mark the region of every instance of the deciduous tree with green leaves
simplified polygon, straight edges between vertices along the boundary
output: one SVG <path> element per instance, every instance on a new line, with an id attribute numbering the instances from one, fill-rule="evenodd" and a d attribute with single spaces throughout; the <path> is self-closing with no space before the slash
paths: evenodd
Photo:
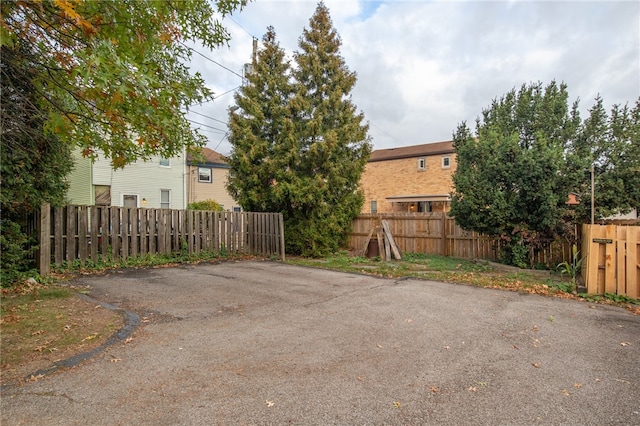
<path id="1" fill-rule="evenodd" d="M 185 42 L 196 41 L 208 48 L 216 48 L 229 40 L 229 35 L 220 22 L 221 17 L 244 5 L 246 0 L 199 0 L 181 1 L 159 0 L 33 0 L 29 1 L 5 1 L 1 2 L 2 22 L 0 28 L 1 44 L 10 48 L 20 42 L 35 58 L 32 66 L 39 77 L 33 80 L 36 92 L 41 98 L 40 107 L 47 115 L 44 130 L 71 146 L 80 146 L 85 156 L 93 157 L 101 150 L 117 169 L 137 159 L 146 159 L 153 155 L 172 156 L 180 152 L 183 147 L 197 147 L 206 144 L 205 138 L 192 130 L 184 114 L 190 105 L 210 99 L 212 94 L 199 74 L 191 75 L 187 63 L 193 53 Z"/>
<path id="2" fill-rule="evenodd" d="M 574 239 L 575 224 L 583 223 L 590 214 L 590 165 L 595 164 L 598 177 L 596 184 L 597 217 L 625 211 L 638 206 L 638 143 L 637 106 L 633 111 L 615 105 L 609 118 L 599 97 L 584 123 L 580 118 L 577 101 L 569 107 L 567 85 L 553 82 L 544 87 L 541 83 L 524 85 L 517 91 L 513 89 L 499 99 L 495 99 L 476 122 L 476 129 L 473 134 L 465 123 L 461 123 L 453 135 L 458 165 L 453 177 L 454 188 L 451 212 L 463 228 L 502 238 L 505 242 L 504 260 L 518 266 L 530 266 L 529 253 L 543 240 L 563 235 Z M 577 208 L 566 204 L 569 192 L 579 193 L 581 203 Z"/>
<path id="3" fill-rule="evenodd" d="M 238 110 L 230 113 L 232 151 L 229 160 L 232 170 L 229 188 L 245 210 L 276 211 L 284 213 L 287 250 L 292 253 L 319 256 L 338 250 L 345 241 L 353 219 L 360 211 L 364 198 L 358 186 L 371 149 L 363 114 L 358 112 L 349 95 L 356 82 L 356 74 L 348 69 L 339 52 L 342 41 L 333 27 L 328 8 L 320 2 L 298 42 L 300 50 L 294 53 L 296 65 L 289 77 L 289 66 L 284 59 L 284 52 L 274 43 L 275 35 L 271 28 L 265 37 L 265 46 L 258 55 L 253 73 L 237 98 Z"/>

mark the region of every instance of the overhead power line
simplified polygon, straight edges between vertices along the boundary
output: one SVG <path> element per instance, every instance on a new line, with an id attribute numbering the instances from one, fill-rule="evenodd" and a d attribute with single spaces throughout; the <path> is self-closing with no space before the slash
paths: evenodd
<path id="1" fill-rule="evenodd" d="M 245 78 L 242 75 L 231 69 L 210 58 L 204 54 L 187 45 L 183 42 L 179 43 L 191 51 L 201 56 L 207 60 L 215 64 L 228 71 L 241 78 Z"/>
<path id="2" fill-rule="evenodd" d="M 205 124 L 189 119 L 186 120 L 192 123 L 199 125 L 224 133 L 227 131 L 222 129 L 221 129 Z"/>
<path id="3" fill-rule="evenodd" d="M 222 120 L 217 119 L 213 117 L 208 116 L 204 114 L 196 112 L 197 111 L 189 111 L 189 113 L 192 113 L 203 117 L 209 119 L 216 121 L 223 124 L 227 125 L 227 122 Z"/>

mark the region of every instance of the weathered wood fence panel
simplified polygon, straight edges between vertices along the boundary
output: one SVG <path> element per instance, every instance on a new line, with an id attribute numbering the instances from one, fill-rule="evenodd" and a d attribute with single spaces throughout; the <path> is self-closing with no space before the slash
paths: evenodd
<path id="1" fill-rule="evenodd" d="M 369 214 L 359 215 L 353 222 L 352 230 L 349 236 L 349 247 L 362 253 L 371 237 L 371 230 L 380 227 L 382 220 L 386 220 L 389 224 L 393 236 L 401 252 L 433 254 L 471 259 L 498 260 L 501 244 L 499 240 L 473 232 L 464 230 L 456 224 L 454 218 L 442 213 L 384 213 L 375 215 Z M 571 246 L 569 242 L 561 241 L 550 241 L 534 251 L 529 255 L 532 265 L 541 264 L 553 267 L 559 263 L 571 259 Z"/>
<path id="2" fill-rule="evenodd" d="M 583 225 L 582 236 L 582 253 L 584 257 L 582 268 L 582 274 L 588 293 L 597 294 L 612 293 L 638 299 L 640 295 L 640 226 L 594 225 Z"/>
<path id="3" fill-rule="evenodd" d="M 191 211 L 162 209 L 130 208 L 110 206 L 84 206 L 72 205 L 52 209 L 45 204 L 40 211 L 40 246 L 39 265 L 42 276 L 49 274 L 51 264 L 60 265 L 77 261 L 83 265 L 90 261 L 117 261 L 157 254 L 168 254 L 186 251 L 190 254 L 210 252 L 244 253 L 285 258 L 283 214 L 276 213 Z"/>

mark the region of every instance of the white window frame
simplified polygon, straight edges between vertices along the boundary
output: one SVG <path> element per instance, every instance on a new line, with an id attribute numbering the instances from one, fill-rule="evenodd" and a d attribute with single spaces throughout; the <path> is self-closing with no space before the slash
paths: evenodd
<path id="1" fill-rule="evenodd" d="M 162 167 L 167 167 L 167 168 L 171 167 L 171 162 L 170 158 L 159 157 L 159 166 Z"/>
<path id="2" fill-rule="evenodd" d="M 197 170 L 198 178 L 198 182 L 201 183 L 213 183 L 213 175 L 212 168 L 208 167 L 198 167 Z M 208 180 L 201 179 L 201 170 L 208 170 L 209 178 Z"/>
<path id="3" fill-rule="evenodd" d="M 371 214 L 377 214 L 377 200 L 371 200 L 370 203 L 370 210 Z"/>
<path id="4" fill-rule="evenodd" d="M 171 190 L 169 189 L 160 189 L 160 199 L 159 197 L 160 203 L 160 208 L 165 209 L 170 209 L 171 207 Z M 168 195 L 168 199 L 167 203 L 163 202 L 163 193 L 165 193 L 165 191 Z M 166 206 L 162 205 L 164 204 L 168 204 Z"/>
<path id="5" fill-rule="evenodd" d="M 451 167 L 451 157 L 449 156 L 443 156 L 442 159 L 442 168 L 446 169 Z M 447 164 L 444 163 L 446 162 Z"/>
<path id="6" fill-rule="evenodd" d="M 418 171 L 422 171 L 426 170 L 427 166 L 426 158 L 424 157 L 420 157 L 422 158 L 418 158 L 417 163 L 417 167 Z"/>

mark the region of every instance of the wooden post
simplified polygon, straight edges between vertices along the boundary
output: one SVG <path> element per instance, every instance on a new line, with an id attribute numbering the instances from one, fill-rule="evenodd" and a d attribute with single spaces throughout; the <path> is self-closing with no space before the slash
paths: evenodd
<path id="1" fill-rule="evenodd" d="M 50 227 L 50 203 L 43 203 L 40 210 L 39 235 L 40 244 L 39 263 L 39 272 L 41 276 L 46 276 L 50 274 L 51 258 L 51 240 L 50 236 L 51 232 Z"/>

